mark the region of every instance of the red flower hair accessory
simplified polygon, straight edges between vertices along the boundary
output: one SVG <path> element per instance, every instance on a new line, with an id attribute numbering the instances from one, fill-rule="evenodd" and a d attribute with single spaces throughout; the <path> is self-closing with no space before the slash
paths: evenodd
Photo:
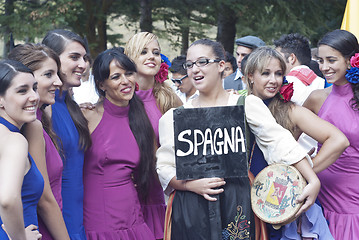
<path id="1" fill-rule="evenodd" d="M 359 68 L 359 53 L 356 53 L 355 55 L 351 57 L 350 62 L 351 67 L 355 67 Z"/>
<path id="2" fill-rule="evenodd" d="M 283 81 L 283 83 L 279 91 L 279 93 L 280 99 L 281 99 L 285 102 L 289 102 L 291 99 L 293 95 L 294 90 L 293 87 L 293 83 L 288 83 L 284 76 Z"/>
<path id="3" fill-rule="evenodd" d="M 139 89 L 139 85 L 136 81 L 135 83 L 135 91 L 138 91 Z"/>
<path id="4" fill-rule="evenodd" d="M 155 76 L 155 81 L 160 82 L 158 83 L 163 83 L 168 77 L 168 70 L 169 66 L 164 62 L 162 62 L 160 68 L 160 69 L 156 75 Z"/>
<path id="5" fill-rule="evenodd" d="M 359 82 L 359 53 L 356 53 L 355 55 L 351 57 L 350 62 L 351 67 L 347 72 L 345 76 L 348 82 L 352 83 L 353 84 L 358 84 Z"/>

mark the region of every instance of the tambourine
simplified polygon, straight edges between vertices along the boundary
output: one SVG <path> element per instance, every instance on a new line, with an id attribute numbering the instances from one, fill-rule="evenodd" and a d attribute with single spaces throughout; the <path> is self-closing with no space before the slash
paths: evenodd
<path id="1" fill-rule="evenodd" d="M 282 164 L 273 164 L 263 169 L 255 178 L 251 190 L 251 203 L 253 211 L 262 221 L 272 224 L 274 228 L 278 229 L 282 226 L 294 220 L 296 214 L 302 205 L 304 203 L 297 203 L 296 200 L 301 194 L 304 188 L 307 184 L 304 178 L 295 167 Z"/>

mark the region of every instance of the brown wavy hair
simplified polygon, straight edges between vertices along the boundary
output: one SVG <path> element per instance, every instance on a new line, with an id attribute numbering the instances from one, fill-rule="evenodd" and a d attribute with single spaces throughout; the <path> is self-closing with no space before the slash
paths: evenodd
<path id="1" fill-rule="evenodd" d="M 249 93 L 252 91 L 253 85 L 250 80 L 250 76 L 252 76 L 256 71 L 263 72 L 264 68 L 267 66 L 271 59 L 279 59 L 281 69 L 284 74 L 286 71 L 286 65 L 285 61 L 281 55 L 275 50 L 269 47 L 261 47 L 256 49 L 251 53 L 249 54 L 248 59 L 245 66 L 244 73 L 245 78 L 249 87 Z M 279 96 L 278 92 L 273 99 L 269 103 L 268 107 L 278 124 L 287 129 L 293 134 L 295 133 L 296 127 L 294 123 L 289 119 L 289 114 L 295 105 L 292 101 L 286 102 L 282 101 Z"/>

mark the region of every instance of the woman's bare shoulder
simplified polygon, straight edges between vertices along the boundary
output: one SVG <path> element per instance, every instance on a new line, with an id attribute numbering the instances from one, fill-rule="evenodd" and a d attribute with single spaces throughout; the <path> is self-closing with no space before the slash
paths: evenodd
<path id="1" fill-rule="evenodd" d="M 329 88 L 321 89 L 314 90 L 309 96 L 304 103 L 303 106 L 307 108 L 313 112 L 317 114 L 318 114 L 319 111 L 321 107 L 330 93 L 332 89 L 330 86 Z"/>

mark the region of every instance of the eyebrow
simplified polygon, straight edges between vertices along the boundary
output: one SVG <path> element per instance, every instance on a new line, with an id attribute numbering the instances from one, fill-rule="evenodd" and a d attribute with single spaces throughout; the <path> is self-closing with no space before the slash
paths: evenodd
<path id="1" fill-rule="evenodd" d="M 81 56 L 81 54 L 77 52 L 69 52 L 69 55 L 74 55 Z"/>
<path id="2" fill-rule="evenodd" d="M 29 85 L 25 84 L 24 84 L 22 85 L 21 85 L 15 88 L 15 90 L 18 90 L 24 88 L 29 88 Z"/>

